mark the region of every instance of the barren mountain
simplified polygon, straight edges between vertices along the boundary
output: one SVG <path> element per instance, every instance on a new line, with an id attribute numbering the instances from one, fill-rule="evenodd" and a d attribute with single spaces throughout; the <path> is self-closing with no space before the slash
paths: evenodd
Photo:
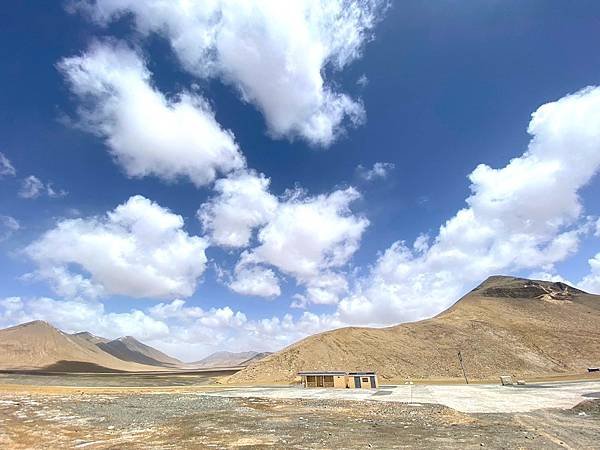
<path id="1" fill-rule="evenodd" d="M 466 295 L 446 311 L 430 319 L 380 329 L 351 327 L 330 331 L 309 337 L 265 358 L 230 377 L 229 383 L 251 383 L 292 382 L 299 370 L 375 370 L 383 381 L 389 380 L 461 378 L 462 374 L 457 355 L 461 351 L 466 372 L 471 379 L 491 379 L 503 374 L 511 374 L 518 377 L 576 373 L 584 373 L 587 367 L 600 365 L 600 296 L 588 294 L 561 283 L 544 282 L 511 277 L 493 276 Z"/>
<path id="2" fill-rule="evenodd" d="M 130 336 L 126 336 L 110 341 L 96 343 L 99 348 L 119 359 L 131 362 L 156 366 L 176 368 L 183 364 L 180 360 L 176 359 L 165 354 L 154 348 L 142 343 Z"/>
<path id="3" fill-rule="evenodd" d="M 240 363 L 239 366 L 247 366 L 255 363 L 263 359 L 272 354 L 272 352 L 259 352 L 261 353 L 256 353 L 255 355 L 248 359 Z"/>
<path id="4" fill-rule="evenodd" d="M 94 344 L 105 343 L 110 342 L 110 339 L 94 335 L 93 334 L 86 331 L 82 332 L 74 333 L 70 336 L 74 336 L 74 337 L 83 339 Z"/>
<path id="5" fill-rule="evenodd" d="M 95 344 L 89 340 L 89 336 L 80 334 L 72 335 L 64 333 L 44 321 L 35 321 L 0 330 L 0 369 L 42 369 L 50 371 L 67 371 L 88 372 L 111 371 L 142 371 L 155 370 L 157 368 L 121 360 L 103 351 Z"/>
<path id="6" fill-rule="evenodd" d="M 247 365 L 255 361 L 255 358 L 260 359 L 260 355 L 266 356 L 270 353 L 259 353 L 254 351 L 242 352 L 235 352 L 219 351 L 221 352 L 216 352 L 208 356 L 203 359 L 190 364 L 190 366 L 201 368 L 226 367 L 235 367 Z"/>

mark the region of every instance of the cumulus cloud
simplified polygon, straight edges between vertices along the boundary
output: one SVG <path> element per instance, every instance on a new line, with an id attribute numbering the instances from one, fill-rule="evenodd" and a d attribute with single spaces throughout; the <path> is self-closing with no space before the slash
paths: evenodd
<path id="1" fill-rule="evenodd" d="M 347 322 L 384 324 L 420 318 L 439 312 L 469 288 L 489 275 L 538 268 L 552 275 L 554 264 L 565 259 L 576 251 L 582 234 L 587 233 L 590 228 L 582 216 L 583 208 L 578 192 L 597 173 L 600 166 L 600 87 L 590 87 L 542 106 L 533 114 L 527 131 L 532 137 L 527 150 L 522 156 L 513 159 L 503 168 L 497 170 L 481 163 L 469 176 L 472 194 L 466 199 L 467 206 L 446 222 L 430 245 L 420 236 L 411 249 L 404 241 L 398 241 L 381 254 L 368 277 L 359 281 L 353 293 L 339 303 L 339 318 Z M 582 284 L 591 287 L 593 276 Z M 595 259 L 589 262 L 594 268 Z"/>
<path id="2" fill-rule="evenodd" d="M 304 281 L 318 276 L 322 270 L 343 266 L 358 248 L 363 233 L 369 223 L 366 218 L 354 216 L 350 209 L 350 204 L 359 198 L 360 194 L 353 187 L 342 190 L 338 190 L 326 195 L 320 195 L 313 197 L 305 196 L 303 191 L 290 192 L 288 199 L 280 203 L 277 213 L 269 223 L 258 232 L 259 245 L 251 251 L 257 260 L 274 266 L 285 272 Z"/>
<path id="3" fill-rule="evenodd" d="M 0 153 L 0 178 L 1 178 L 9 176 L 14 176 L 16 175 L 16 171 L 10 160 L 1 152 Z"/>
<path id="4" fill-rule="evenodd" d="M 14 217 L 5 215 L 0 215 L 0 242 L 4 241 L 11 237 L 13 233 L 20 229 L 20 225 L 18 221 Z"/>
<path id="5" fill-rule="evenodd" d="M 217 194 L 200 208 L 198 216 L 202 223 L 205 231 L 210 235 L 211 241 L 220 246 L 233 247 L 244 247 L 248 245 L 253 231 L 256 227 L 263 225 L 272 218 L 278 205 L 278 199 L 268 191 L 270 180 L 262 174 L 258 174 L 252 171 L 240 171 L 228 177 L 220 179 L 215 183 L 214 188 Z"/>
<path id="6" fill-rule="evenodd" d="M 199 208 L 198 216 L 214 244 L 226 247 L 252 247 L 242 253 L 227 285 L 234 291 L 241 294 L 274 297 L 280 295 L 279 278 L 272 268 L 295 278 L 297 282 L 307 288 L 306 298 L 314 303 L 335 303 L 348 286 L 344 277 L 335 271 L 345 265 L 358 248 L 363 233 L 369 223 L 367 219 L 353 214 L 349 205 L 361 196 L 353 187 L 316 196 L 310 196 L 300 189 L 288 190 L 280 199 L 269 192 L 269 180 L 264 175 L 249 171 L 242 171 L 214 183 L 217 194 Z M 258 230 L 253 243 L 254 231 Z"/>
<path id="7" fill-rule="evenodd" d="M 357 165 L 357 174 L 362 178 L 368 181 L 371 181 L 377 178 L 386 178 L 391 170 L 392 170 L 396 167 L 393 163 L 385 162 L 375 162 L 371 169 L 368 169 L 361 165 Z"/>
<path id="8" fill-rule="evenodd" d="M 67 332 L 89 331 L 93 334 L 113 339 L 125 335 L 131 335 L 161 350 L 187 361 L 193 361 L 217 350 L 244 351 L 250 350 L 275 351 L 305 336 L 342 325 L 334 318 L 305 312 L 296 319 L 288 314 L 250 320 L 243 312 L 234 310 L 228 306 L 206 309 L 190 305 L 180 299 L 158 304 L 145 309 L 133 309 L 120 313 L 108 312 L 102 302 L 92 301 L 63 300 L 41 297 L 29 298 L 15 297 L 0 298 L 0 328 L 34 320 L 44 320 Z"/>
<path id="9" fill-rule="evenodd" d="M 237 267 L 233 283 L 234 286 L 256 285 L 259 277 L 264 274 L 264 284 L 261 288 L 273 295 L 279 290 L 273 273 L 263 268 L 252 270 L 253 265 L 272 266 L 287 275 L 293 276 L 297 282 L 307 288 L 306 298 L 313 303 L 336 303 L 339 295 L 346 290 L 347 284 L 344 277 L 335 271 L 344 266 L 359 247 L 362 235 L 369 223 L 367 219 L 353 214 L 349 205 L 361 196 L 353 187 L 335 191 L 329 194 L 310 197 L 300 190 L 288 192 L 287 197 L 281 200 L 275 213 L 268 223 L 259 230 L 257 237 L 258 245 L 244 254 Z"/>
<path id="10" fill-rule="evenodd" d="M 102 295 L 120 294 L 138 298 L 180 296 L 187 297 L 194 293 L 198 279 L 204 271 L 207 259 L 204 252 L 208 242 L 197 236 L 190 236 L 183 228 L 184 222 L 182 217 L 139 195 L 133 197 L 101 217 L 62 220 L 25 249 L 25 253 L 38 265 L 38 270 L 30 276 L 49 280 L 57 293 L 71 297 L 79 296 L 96 297 Z"/>
<path id="11" fill-rule="evenodd" d="M 239 294 L 266 297 L 276 297 L 280 295 L 281 291 L 278 278 L 274 271 L 256 263 L 258 262 L 252 255 L 247 252 L 243 252 L 234 270 L 234 278 L 228 285 L 230 289 Z"/>
<path id="12" fill-rule="evenodd" d="M 271 134 L 277 137 L 285 136 L 291 138 L 299 136 L 311 143 L 326 146 L 333 142 L 345 123 L 356 125 L 364 120 L 364 109 L 360 101 L 336 90 L 329 77 L 360 57 L 365 42 L 369 40 L 374 26 L 387 7 L 387 2 L 379 0 L 307 0 L 288 2 L 258 0 L 239 2 L 234 0 L 165 2 L 160 0 L 89 0 L 78 2 L 77 9 L 85 11 L 96 23 L 105 24 L 124 16 L 131 16 L 136 30 L 143 35 L 158 33 L 167 39 L 184 68 L 196 76 L 204 78 L 218 77 L 236 88 L 243 100 L 252 103 L 263 113 Z"/>
<path id="13" fill-rule="evenodd" d="M 46 195 L 51 198 L 57 198 L 66 196 L 68 194 L 64 189 L 56 190 L 52 184 L 53 183 L 43 183 L 40 179 L 33 175 L 31 175 L 22 180 L 19 192 L 19 196 L 26 199 L 32 199 L 40 197 L 42 195 Z"/>
<path id="14" fill-rule="evenodd" d="M 566 279 L 560 275 L 555 273 L 543 272 L 533 272 L 526 277 L 533 280 L 538 280 L 554 282 L 560 282 L 568 284 L 574 286 L 575 284 Z"/>
<path id="15" fill-rule="evenodd" d="M 586 291 L 591 293 L 600 294 L 600 252 L 592 258 L 588 260 L 590 268 L 590 273 L 585 276 L 577 285 L 577 286 Z"/>
<path id="16" fill-rule="evenodd" d="M 205 99 L 196 94 L 184 91 L 169 99 L 151 84 L 151 74 L 140 55 L 134 50 L 124 45 L 108 42 L 94 44 L 84 55 L 63 59 L 57 66 L 65 77 L 73 93 L 80 99 L 79 116 L 79 126 L 103 138 L 116 161 L 131 178 L 152 175 L 171 181 L 185 176 L 198 187 L 212 182 L 217 176 L 243 167 L 245 162 L 234 139 L 233 133 L 224 129 L 216 122 L 213 111 Z"/>
<path id="17" fill-rule="evenodd" d="M 196 306 L 188 306 L 183 300 L 176 300 L 170 303 L 161 304 L 151 308 L 148 312 L 150 316 L 166 321 L 169 325 L 170 333 L 168 337 L 152 342 L 160 348 L 187 360 L 193 360 L 217 350 L 244 351 L 250 350 L 269 351 L 276 351 L 303 337 L 342 325 L 335 317 L 305 312 L 296 318 L 289 314 L 250 320 L 242 311 L 235 311 L 229 307 L 215 308 L 206 311 Z"/>
<path id="18" fill-rule="evenodd" d="M 58 300 L 44 297 L 27 299 L 19 297 L 9 297 L 0 300 L 0 327 L 6 327 L 34 320 L 45 320 L 62 330 L 68 332 L 89 331 L 94 334 L 110 338 L 115 338 L 125 335 L 132 335 L 140 339 L 156 339 L 163 338 L 169 334 L 168 325 L 139 310 L 134 309 L 128 312 L 118 313 L 110 313 L 106 312 L 103 304 L 98 302 L 86 302 L 71 300 Z"/>

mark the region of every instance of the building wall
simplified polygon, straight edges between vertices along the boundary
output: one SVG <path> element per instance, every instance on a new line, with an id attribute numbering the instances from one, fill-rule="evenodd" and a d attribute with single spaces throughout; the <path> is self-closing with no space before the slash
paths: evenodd
<path id="1" fill-rule="evenodd" d="M 378 387 L 378 381 L 376 376 L 372 375 L 361 375 L 363 376 L 359 376 L 361 380 L 361 384 L 360 389 L 371 389 L 371 377 L 375 377 L 375 386 Z M 349 374 L 348 379 L 348 387 L 351 388 L 357 388 L 355 381 L 355 376 Z M 364 379 L 368 379 L 365 382 Z"/>
<path id="2" fill-rule="evenodd" d="M 334 379 L 334 387 L 337 388 L 346 388 L 347 386 L 347 376 L 340 375 L 342 376 L 335 376 Z"/>
<path id="3" fill-rule="evenodd" d="M 351 375 L 334 375 L 333 377 L 333 386 L 332 386 L 322 382 L 317 383 L 316 379 L 320 376 L 306 376 L 302 375 L 302 384 L 304 387 L 315 388 L 323 388 L 327 387 L 342 388 L 350 388 L 352 389 L 357 388 L 355 381 L 355 376 Z M 361 380 L 360 389 L 371 389 L 371 378 L 374 377 L 375 381 L 375 387 L 378 387 L 378 380 L 376 375 L 362 375 L 359 376 Z"/>

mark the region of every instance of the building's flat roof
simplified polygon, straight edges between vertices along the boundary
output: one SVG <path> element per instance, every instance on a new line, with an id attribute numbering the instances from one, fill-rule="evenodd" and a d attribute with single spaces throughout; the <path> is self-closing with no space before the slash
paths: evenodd
<path id="1" fill-rule="evenodd" d="M 313 375 L 344 375 L 359 376 L 376 375 L 376 373 L 371 371 L 367 372 L 356 372 L 334 371 L 301 371 L 297 374 L 302 376 Z"/>
<path id="2" fill-rule="evenodd" d="M 346 375 L 346 372 L 342 371 L 302 371 L 298 372 L 298 375 Z"/>

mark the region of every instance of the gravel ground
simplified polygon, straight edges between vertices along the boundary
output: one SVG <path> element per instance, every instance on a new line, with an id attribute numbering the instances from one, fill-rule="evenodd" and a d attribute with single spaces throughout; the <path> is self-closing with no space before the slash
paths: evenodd
<path id="1" fill-rule="evenodd" d="M 382 385 L 378 390 L 364 389 L 305 389 L 301 387 L 243 387 L 214 390 L 212 395 L 218 396 L 248 398 L 255 397 L 278 399 L 353 400 L 361 402 L 368 401 L 438 404 L 466 413 L 514 413 L 527 412 L 547 408 L 570 408 L 584 400 L 591 398 L 600 398 L 600 381 L 580 382 L 537 383 L 520 386 L 502 386 L 498 384 L 460 385 Z"/>
<path id="2" fill-rule="evenodd" d="M 99 386 L 114 387 L 125 387 L 202 386 L 214 384 L 216 378 L 236 372 L 223 370 L 205 373 L 157 374 L 143 374 L 139 373 L 125 374 L 82 374 L 78 373 L 68 374 L 37 374 L 33 375 L 0 373 L 0 385 L 7 384 L 42 386 L 62 386 L 95 387 Z"/>
<path id="3" fill-rule="evenodd" d="M 529 448 L 536 449 L 569 448 L 600 448 L 600 400 L 593 400 L 569 410 L 542 410 L 521 414 L 464 414 L 440 405 L 413 406 L 399 403 L 362 402 L 339 400 L 232 398 L 186 393 L 158 394 L 80 394 L 58 395 L 0 392 L 0 448 L 20 449 L 41 448 L 144 448 L 284 448 L 288 449 L 321 448 Z"/>

